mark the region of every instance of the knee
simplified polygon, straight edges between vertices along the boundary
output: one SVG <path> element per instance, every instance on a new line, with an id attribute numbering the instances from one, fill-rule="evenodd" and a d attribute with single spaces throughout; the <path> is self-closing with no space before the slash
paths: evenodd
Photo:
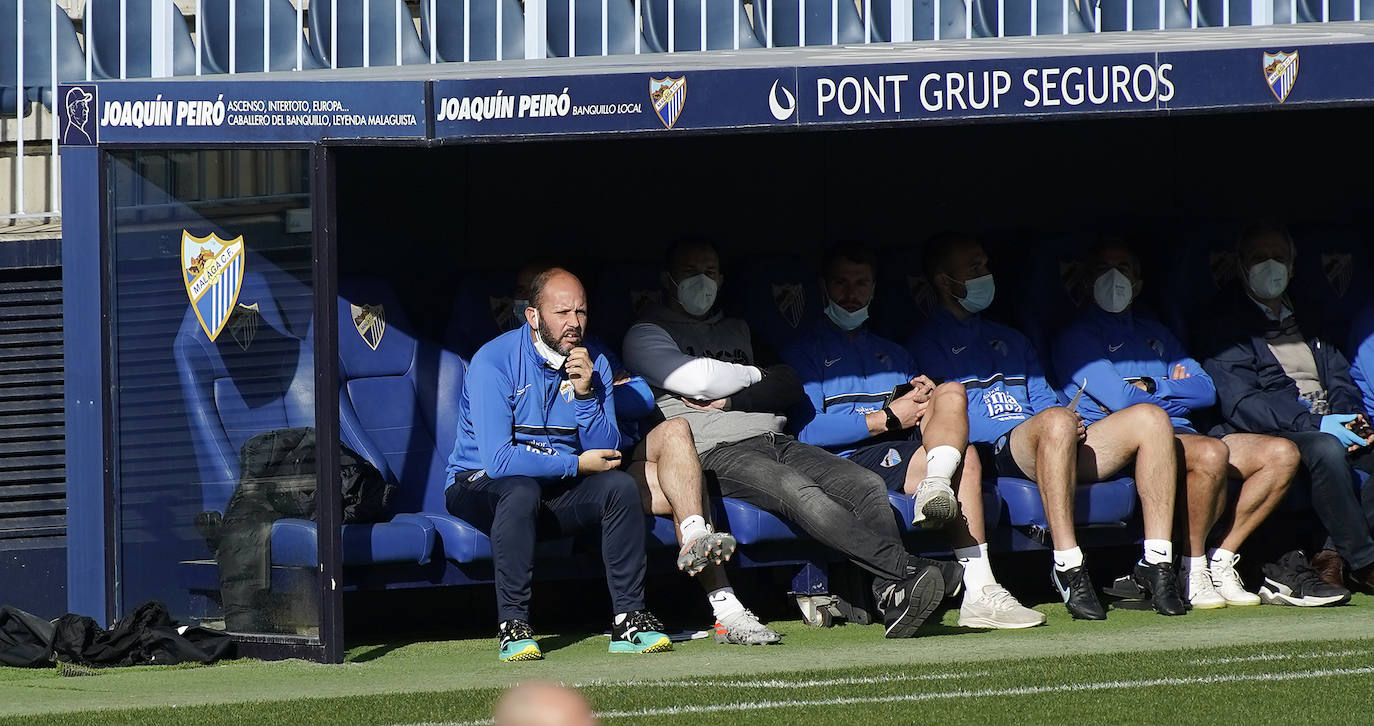
<path id="1" fill-rule="evenodd" d="M 1167 413 L 1160 407 L 1151 403 L 1141 403 L 1129 407 L 1122 412 L 1129 415 L 1134 429 L 1140 431 L 1142 435 L 1166 436 L 1172 440 L 1174 434 L 1172 421 Z"/>
<path id="2" fill-rule="evenodd" d="M 1299 448 L 1291 441 L 1273 436 L 1263 450 L 1264 468 L 1270 468 L 1279 474 L 1277 487 L 1282 490 L 1287 490 L 1301 462 L 1301 456 Z"/>
<path id="3" fill-rule="evenodd" d="M 540 499 L 540 485 L 535 479 L 522 476 L 506 477 L 501 485 L 497 508 L 505 514 L 525 514 L 532 513 L 537 509 Z"/>
<path id="4" fill-rule="evenodd" d="M 936 387 L 934 392 L 934 396 L 944 399 L 955 399 L 966 408 L 967 402 L 966 390 L 962 383 L 955 381 L 951 381 L 940 384 Z M 949 403 L 954 404 L 955 400 L 950 400 Z"/>
<path id="5" fill-rule="evenodd" d="M 1077 442 L 1078 432 L 1078 420 L 1074 413 L 1065 407 L 1058 406 L 1047 409 L 1038 415 L 1043 417 L 1041 433 L 1042 440 L 1058 445 L 1065 445 Z"/>
<path id="6" fill-rule="evenodd" d="M 598 490 L 607 509 L 630 508 L 637 510 L 641 509 L 641 500 L 639 488 L 633 477 L 626 472 L 615 470 L 601 473 L 595 476 Z"/>
<path id="7" fill-rule="evenodd" d="M 1203 441 L 1195 450 L 1189 460 L 1189 465 L 1196 470 L 1205 472 L 1216 477 L 1222 477 L 1226 471 L 1228 464 L 1230 452 L 1228 447 L 1220 440 L 1210 438 Z"/>
<path id="8" fill-rule="evenodd" d="M 690 425 L 685 418 L 673 418 L 666 420 L 657 427 L 661 429 L 665 444 L 679 448 L 694 450 L 694 440 Z"/>

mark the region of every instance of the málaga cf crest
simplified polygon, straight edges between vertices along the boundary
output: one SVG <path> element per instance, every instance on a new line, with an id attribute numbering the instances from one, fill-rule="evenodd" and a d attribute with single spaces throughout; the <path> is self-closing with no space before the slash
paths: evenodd
<path id="1" fill-rule="evenodd" d="M 226 241 L 213 234 L 200 239 L 183 230 L 181 253 L 183 279 L 191 304 L 209 340 L 213 342 L 225 326 L 236 306 L 244 272 L 244 244 L 242 236 Z"/>
<path id="2" fill-rule="evenodd" d="M 1298 51 L 1291 52 L 1263 53 L 1262 66 L 1266 81 L 1277 100 L 1281 103 L 1285 101 L 1296 82 L 1299 66 Z"/>
<path id="3" fill-rule="evenodd" d="M 378 348 L 384 334 L 386 325 L 384 305 L 362 305 L 350 304 L 351 317 L 358 332 L 366 344 L 374 351 Z"/>
<path id="4" fill-rule="evenodd" d="M 662 79 L 655 79 L 651 77 L 649 81 L 649 92 L 652 105 L 657 115 L 667 128 L 671 129 L 674 125 L 685 106 L 686 88 L 686 80 L 684 76 L 677 78 L 666 77 Z"/>

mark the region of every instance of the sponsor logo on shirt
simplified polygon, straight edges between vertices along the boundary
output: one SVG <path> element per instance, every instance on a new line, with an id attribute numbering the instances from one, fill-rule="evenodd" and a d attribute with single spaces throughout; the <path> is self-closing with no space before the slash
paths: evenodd
<path id="1" fill-rule="evenodd" d="M 1023 408 L 1017 400 L 999 384 L 985 391 L 982 397 L 983 403 L 986 408 L 988 418 L 996 420 L 1017 420 L 1025 418 L 1025 413 Z"/>

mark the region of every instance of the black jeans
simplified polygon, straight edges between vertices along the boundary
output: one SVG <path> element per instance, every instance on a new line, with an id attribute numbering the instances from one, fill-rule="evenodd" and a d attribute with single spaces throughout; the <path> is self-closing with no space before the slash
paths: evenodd
<path id="1" fill-rule="evenodd" d="M 1303 465 L 1299 469 L 1298 480 L 1310 482 L 1313 507 L 1329 536 L 1329 543 L 1353 568 L 1357 569 L 1374 563 L 1374 489 L 1360 497 L 1358 481 L 1351 464 L 1357 463 L 1367 472 L 1373 460 L 1369 451 L 1360 452 L 1354 462 L 1336 437 L 1319 431 L 1274 434 L 1297 444 Z"/>
<path id="2" fill-rule="evenodd" d="M 516 619 L 528 621 L 535 544 L 537 539 L 555 538 L 598 527 L 601 531 L 603 557 L 615 614 L 644 609 L 643 586 L 646 566 L 645 551 L 646 526 L 637 485 L 630 475 L 621 471 L 609 471 L 579 479 L 539 480 L 521 475 L 494 479 L 482 474 L 469 482 L 470 474 L 460 473 L 446 492 L 447 511 L 487 534 L 491 539 L 499 622 Z"/>
<path id="3" fill-rule="evenodd" d="M 716 472 L 722 495 L 742 500 L 795 522 L 814 539 L 840 552 L 875 577 L 874 591 L 880 594 L 887 584 L 906 579 L 910 556 L 903 546 L 883 478 L 858 464 L 783 434 L 763 434 L 736 442 L 717 445 L 701 456 L 702 467 Z"/>

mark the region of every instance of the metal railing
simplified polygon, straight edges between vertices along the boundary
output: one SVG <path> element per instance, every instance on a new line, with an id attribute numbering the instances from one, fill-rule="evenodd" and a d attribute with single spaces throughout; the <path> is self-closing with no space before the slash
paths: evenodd
<path id="1" fill-rule="evenodd" d="M 1104 32 L 1104 7 L 1119 30 L 1212 26 L 1361 20 L 1362 0 L 801 0 L 524 0 L 523 5 L 507 0 L 418 0 L 417 14 L 402 0 L 314 0 L 328 6 L 328 26 L 309 19 L 303 0 L 194 0 L 195 35 L 172 0 L 86 0 L 77 42 L 65 42 L 58 32 L 75 27 L 54 0 L 9 0 L 15 4 L 12 74 L 0 74 L 0 88 L 15 95 L 12 213 L 0 214 L 0 220 L 60 217 L 56 115 L 43 109 L 53 107 L 57 82 L 81 78 L 59 78 L 60 54 L 79 53 L 84 80 L 243 72 L 239 49 L 241 21 L 256 21 L 256 7 L 262 7 L 260 49 L 246 36 L 248 49 L 261 52 L 261 65 L 251 62 L 251 70 L 301 71 L 306 69 L 507 59 L 507 22 L 523 23 L 523 59 L 545 58 L 566 41 L 566 56 L 678 52 L 685 49 L 828 45 L 936 39 Z M 26 157 L 41 147 L 49 201 L 43 209 L 28 209 Z M 26 43 L 47 40 L 47 78 L 39 80 L 25 69 Z M 808 40 L 808 15 L 829 15 L 830 32 L 819 43 Z M 24 29 L 42 3 L 47 11 L 47 38 L 26 34 Z M 177 68 L 174 49 L 188 42 L 194 49 L 194 67 Z M 950 12 L 963 15 L 963 27 L 952 30 L 946 24 Z M 289 26 L 294 48 L 281 49 L 283 23 Z M 596 32 L 579 34 L 578 23 L 599 22 L 599 39 Z M 117 39 L 117 64 L 110 64 L 111 38 Z M 105 33 L 101 22 L 118 22 L 117 33 Z M 727 30 L 720 26 L 720 12 L 732 15 Z M 1143 6 L 1146 23 L 1142 28 L 1135 11 Z M 677 16 L 680 3 L 690 3 L 682 19 Z M 33 138 L 23 127 L 32 114 Z M 795 26 L 781 14 L 795 11 Z M 144 7 L 147 13 L 141 23 L 136 12 Z"/>

